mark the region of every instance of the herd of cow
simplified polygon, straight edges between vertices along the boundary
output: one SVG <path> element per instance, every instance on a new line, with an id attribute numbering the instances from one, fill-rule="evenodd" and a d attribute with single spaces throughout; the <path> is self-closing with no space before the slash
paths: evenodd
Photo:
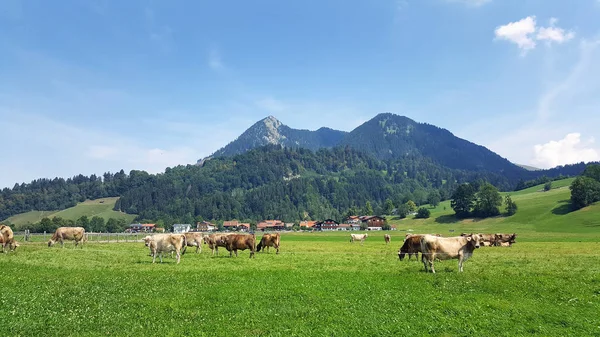
<path id="1" fill-rule="evenodd" d="M 463 233 L 459 236 L 443 237 L 439 234 L 407 234 L 398 252 L 399 259 L 403 260 L 408 253 L 409 261 L 414 254 L 417 259 L 419 252 L 426 272 L 430 270 L 435 273 L 434 260 L 458 259 L 459 272 L 463 272 L 463 263 L 471 257 L 475 249 L 485 246 L 495 246 L 510 247 L 516 241 L 516 234 L 483 234 Z M 250 258 L 254 257 L 255 253 L 265 249 L 269 252 L 270 246 L 277 250 L 275 254 L 279 254 L 280 240 L 280 233 L 264 234 L 257 245 L 255 234 L 222 233 L 206 234 L 195 232 L 190 232 L 179 234 L 159 234 L 149 235 L 144 238 L 144 244 L 148 247 L 154 264 L 158 255 L 161 262 L 164 254 L 175 254 L 177 263 L 180 263 L 181 255 L 185 254 L 187 247 L 196 247 L 196 253 L 202 252 L 202 245 L 206 244 L 212 251 L 213 256 L 218 253 L 218 247 L 224 247 L 233 257 L 233 253 L 238 257 L 238 250 L 250 250 Z M 58 242 L 64 247 L 64 240 L 74 241 L 76 247 L 88 240 L 83 227 L 59 227 L 48 241 L 49 247 Z M 10 227 L 5 225 L 0 225 L 0 244 L 4 253 L 8 249 L 13 252 L 19 246 Z M 369 234 L 351 234 L 350 242 L 360 241 L 362 245 Z M 391 237 L 388 233 L 383 236 L 387 246 L 391 241 Z"/>

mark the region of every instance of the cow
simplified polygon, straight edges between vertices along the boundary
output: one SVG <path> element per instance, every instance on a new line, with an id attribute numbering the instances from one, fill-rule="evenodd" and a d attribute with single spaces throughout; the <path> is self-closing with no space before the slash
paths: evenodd
<path id="1" fill-rule="evenodd" d="M 58 227 L 55 232 L 48 242 L 48 247 L 50 247 L 56 243 L 56 242 L 60 242 L 62 248 L 64 248 L 64 240 L 71 240 L 75 241 L 75 248 L 81 243 L 81 247 L 83 248 L 83 244 L 87 239 L 84 227 Z"/>
<path id="2" fill-rule="evenodd" d="M 388 234 L 386 234 L 385 233 L 384 238 L 386 245 L 389 244 L 391 240 L 391 236 Z"/>
<path id="3" fill-rule="evenodd" d="M 514 242 L 515 244 L 517 234 L 515 233 L 511 234 L 507 233 L 506 234 L 500 233 L 496 233 L 495 235 L 494 233 L 495 239 L 495 246 L 511 247 Z"/>
<path id="4" fill-rule="evenodd" d="M 495 234 L 486 234 L 478 233 L 478 234 L 481 238 L 481 245 L 487 247 L 492 246 L 496 246 L 496 239 Z M 474 234 L 472 233 L 468 234 L 466 233 L 461 233 L 461 236 L 468 236 Z"/>
<path id="5" fill-rule="evenodd" d="M 222 238 L 225 242 L 225 247 L 230 253 L 231 258 L 234 251 L 237 258 L 238 255 L 238 250 L 243 250 L 250 249 L 250 258 L 254 257 L 256 249 L 256 238 L 254 233 L 249 235 L 245 234 L 231 234 Z"/>
<path id="6" fill-rule="evenodd" d="M 351 237 L 350 242 L 352 243 L 356 240 L 360 240 L 361 244 L 362 245 L 364 241 L 368 236 L 368 234 L 366 233 L 364 234 L 351 234 Z"/>
<path id="7" fill-rule="evenodd" d="M 206 235 L 203 237 L 204 241 L 212 251 L 212 255 L 214 256 L 216 251 L 217 255 L 218 255 L 218 247 L 225 247 L 225 244 L 224 237 L 234 234 L 232 233 L 213 233 L 215 234 Z"/>
<path id="8" fill-rule="evenodd" d="M 275 233 L 273 234 L 264 234 L 261 239 L 256 248 L 256 251 L 260 253 L 261 249 L 264 251 L 265 246 L 268 252 L 270 248 L 272 245 L 276 250 L 276 254 L 279 254 L 280 240 L 280 235 L 279 233 Z"/>
<path id="9" fill-rule="evenodd" d="M 191 247 L 196 247 L 196 253 L 202 252 L 203 234 L 199 232 L 187 232 L 183 234 L 186 236 L 186 245 L 184 248 L 184 252 L 186 251 L 188 246 Z"/>
<path id="10" fill-rule="evenodd" d="M 458 259 L 459 272 L 463 272 L 463 263 L 471 257 L 475 249 L 479 248 L 481 244 L 481 237 L 477 234 L 473 234 L 465 236 L 449 237 L 438 237 L 426 234 L 421 238 L 420 243 L 421 243 L 422 261 L 426 272 L 428 271 L 427 264 L 433 273 L 435 273 L 434 265 L 434 261 L 436 258 L 440 260 L 454 259 Z"/>
<path id="11" fill-rule="evenodd" d="M 182 234 L 159 234 L 148 237 L 146 237 L 145 240 L 150 249 L 153 258 L 152 263 L 155 263 L 156 256 L 160 254 L 160 262 L 163 262 L 162 258 L 164 253 L 168 253 L 175 252 L 176 256 L 177 264 L 179 264 L 181 256 L 186 252 L 182 248 L 186 246 L 186 236 Z"/>
<path id="12" fill-rule="evenodd" d="M 19 247 L 20 246 L 16 240 L 14 238 L 14 234 L 12 230 L 9 226 L 5 225 L 1 224 L 3 225 L 0 225 L 0 244 L 2 247 L 2 252 L 4 253 L 8 253 L 7 248 L 11 251 L 15 251 L 17 247 Z"/>
<path id="13" fill-rule="evenodd" d="M 399 259 L 402 261 L 407 253 L 410 259 L 412 257 L 413 253 L 418 260 L 419 251 L 421 253 L 421 246 L 420 241 L 423 234 L 407 234 L 405 240 L 403 244 L 400 248 L 398 252 Z"/>

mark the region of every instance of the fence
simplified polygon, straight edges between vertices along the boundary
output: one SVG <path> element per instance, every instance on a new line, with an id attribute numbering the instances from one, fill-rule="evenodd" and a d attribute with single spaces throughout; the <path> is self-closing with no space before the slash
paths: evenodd
<path id="1" fill-rule="evenodd" d="M 111 243 L 128 242 L 143 242 L 143 238 L 150 233 L 102 233 L 86 232 L 87 242 Z M 53 233 L 30 233 L 27 231 L 23 232 L 15 232 L 14 235 L 18 241 L 22 240 L 24 242 L 47 242 L 52 237 Z"/>

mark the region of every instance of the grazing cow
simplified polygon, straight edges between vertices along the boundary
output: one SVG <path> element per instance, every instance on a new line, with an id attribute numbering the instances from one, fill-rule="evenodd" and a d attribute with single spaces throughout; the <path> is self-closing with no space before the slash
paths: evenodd
<path id="1" fill-rule="evenodd" d="M 279 233 L 276 233 L 272 234 L 264 234 L 261 239 L 257 246 L 256 251 L 260 252 L 262 248 L 264 253 L 264 251 L 265 246 L 268 252 L 270 248 L 272 245 L 276 250 L 276 254 L 279 254 L 280 240 L 280 235 Z"/>
<path id="2" fill-rule="evenodd" d="M 384 238 L 386 245 L 389 244 L 391 240 L 391 236 L 388 234 L 386 234 L 385 233 Z"/>
<path id="3" fill-rule="evenodd" d="M 215 233 L 215 234 L 206 235 L 203 237 L 204 241 L 212 251 L 212 255 L 214 256 L 216 251 L 217 255 L 218 255 L 218 247 L 226 247 L 224 239 L 227 236 L 232 235 L 232 233 L 223 233 L 219 234 Z"/>
<path id="4" fill-rule="evenodd" d="M 164 253 L 168 253 L 175 252 L 176 256 L 177 264 L 181 263 L 180 262 L 180 258 L 185 252 L 182 248 L 186 246 L 186 236 L 182 234 L 158 234 L 150 237 L 146 237 L 145 240 L 150 249 L 153 259 L 152 263 L 155 263 L 156 256 L 159 254 L 161 263 L 163 262 L 162 258 Z"/>
<path id="5" fill-rule="evenodd" d="M 183 234 L 186 236 L 186 245 L 184 248 L 184 252 L 186 251 L 188 246 L 191 247 L 196 247 L 196 253 L 202 252 L 202 250 L 203 234 L 199 232 L 187 232 Z"/>
<path id="6" fill-rule="evenodd" d="M 351 234 L 351 237 L 350 242 L 352 243 L 356 240 L 360 240 L 361 244 L 362 245 L 364 241 L 368 236 L 368 234 L 366 233 L 364 234 Z"/>
<path id="7" fill-rule="evenodd" d="M 9 226 L 5 225 L 0 225 L 0 244 L 2 247 L 2 251 L 3 253 L 7 253 L 7 248 L 11 251 L 15 251 L 17 247 L 19 247 L 20 246 L 14 238 L 14 235 L 12 230 Z"/>
<path id="8" fill-rule="evenodd" d="M 517 235 L 516 233 L 510 234 L 496 233 L 495 236 L 495 244 L 498 246 L 511 247 L 514 242 L 515 244 Z"/>
<path id="9" fill-rule="evenodd" d="M 421 252 L 421 246 L 420 241 L 423 234 L 407 234 L 403 244 L 400 248 L 398 252 L 399 259 L 402 261 L 407 253 L 410 261 L 413 253 L 418 260 L 418 253 Z"/>
<path id="10" fill-rule="evenodd" d="M 422 260 L 426 273 L 428 263 L 432 273 L 435 273 L 434 265 L 434 261 L 436 258 L 440 260 L 453 259 L 458 259 L 459 272 L 463 272 L 463 262 L 467 261 L 472 255 L 474 250 L 480 247 L 481 237 L 477 234 L 467 235 L 469 236 L 447 237 L 438 237 L 431 235 L 424 235 L 421 239 Z"/>
<path id="11" fill-rule="evenodd" d="M 71 240 L 75 241 L 75 248 L 81 243 L 81 247 L 83 248 L 83 243 L 88 240 L 85 234 L 85 229 L 82 227 L 58 227 L 55 232 L 48 242 L 48 247 L 50 247 L 56 243 L 56 242 L 60 242 L 62 248 L 64 248 L 64 240 Z"/>
<path id="12" fill-rule="evenodd" d="M 496 239 L 495 234 L 486 234 L 478 233 L 478 234 L 481 238 L 481 245 L 487 247 L 492 246 L 496 246 Z M 461 233 L 461 236 L 468 236 L 474 234 L 472 233 L 468 234 L 466 233 Z"/>
<path id="13" fill-rule="evenodd" d="M 256 238 L 254 234 L 249 235 L 245 234 L 233 234 L 226 236 L 222 239 L 225 241 L 225 247 L 230 253 L 231 258 L 234 251 L 237 258 L 238 255 L 238 250 L 243 250 L 250 249 L 250 258 L 254 257 L 256 249 Z"/>

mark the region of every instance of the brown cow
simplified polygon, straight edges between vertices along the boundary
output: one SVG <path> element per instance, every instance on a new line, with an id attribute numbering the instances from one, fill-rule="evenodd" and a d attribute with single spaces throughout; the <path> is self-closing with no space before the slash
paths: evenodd
<path id="1" fill-rule="evenodd" d="M 9 226 L 5 225 L 1 224 L 3 225 L 0 225 L 0 244 L 2 247 L 2 251 L 3 253 L 7 253 L 7 248 L 11 251 L 15 251 L 17 247 L 19 247 L 20 246 L 14 238 L 14 235 L 12 230 Z"/>
<path id="2" fill-rule="evenodd" d="M 403 244 L 400 248 L 398 252 L 399 259 L 402 261 L 407 253 L 410 261 L 413 253 L 418 260 L 418 254 L 421 250 L 420 240 L 423 235 L 421 234 L 407 234 Z"/>
<path id="3" fill-rule="evenodd" d="M 181 250 L 186 246 L 186 236 L 182 234 L 157 234 L 152 236 L 148 239 L 145 239 L 150 249 L 153 259 L 154 264 L 156 257 L 158 253 L 160 256 L 160 262 L 162 262 L 163 253 L 168 253 L 175 252 L 176 256 L 177 264 L 179 264 L 181 255 L 182 255 L 186 252 Z"/>
<path id="4" fill-rule="evenodd" d="M 256 251 L 260 252 L 262 248 L 264 253 L 264 251 L 265 246 L 268 252 L 270 250 L 269 249 L 272 245 L 276 250 L 276 254 L 279 254 L 280 240 L 280 235 L 279 233 L 276 233 L 272 234 L 264 234 L 261 239 L 257 246 Z"/>
<path id="5" fill-rule="evenodd" d="M 496 233 L 495 236 L 495 240 L 496 240 L 495 244 L 498 246 L 506 246 L 510 247 L 516 242 L 516 238 L 517 234 L 515 233 L 511 234 L 507 233 Z"/>
<path id="6" fill-rule="evenodd" d="M 384 238 L 386 245 L 389 244 L 391 240 L 391 236 L 388 234 L 386 234 L 385 233 Z"/>
<path id="7" fill-rule="evenodd" d="M 204 241 L 212 251 L 212 255 L 214 256 L 216 251 L 217 255 L 218 255 L 218 247 L 226 247 L 226 245 L 224 239 L 225 237 L 234 234 L 232 233 L 213 233 L 215 234 L 205 235 L 203 236 Z"/>
<path id="8" fill-rule="evenodd" d="M 237 258 L 238 254 L 237 250 L 243 250 L 250 249 L 250 258 L 254 257 L 255 252 L 256 248 L 256 238 L 254 234 L 249 235 L 243 234 L 233 234 L 224 237 L 225 244 L 225 248 L 230 252 L 230 256 L 231 258 L 234 251 Z"/>
<path id="9" fill-rule="evenodd" d="M 472 255 L 474 250 L 480 247 L 481 237 L 477 234 L 472 234 L 474 235 L 451 237 L 438 237 L 431 235 L 424 235 L 421 239 L 422 260 L 426 273 L 428 263 L 432 273 L 435 273 L 434 265 L 434 261 L 436 258 L 440 260 L 453 259 L 458 259 L 459 271 L 463 273 L 463 262 L 467 261 Z"/>
<path id="10" fill-rule="evenodd" d="M 61 243 L 61 247 L 64 248 L 64 240 L 71 240 L 75 241 L 75 247 L 77 247 L 80 242 L 83 249 L 83 244 L 87 239 L 85 233 L 85 229 L 82 227 L 58 227 L 55 232 L 51 238 L 48 242 L 48 247 L 50 247 L 56 243 L 57 241 Z"/>
<path id="11" fill-rule="evenodd" d="M 196 247 L 196 253 L 202 252 L 203 234 L 199 232 L 187 232 L 183 234 L 186 236 L 186 246 L 183 248 L 184 252 L 186 251 L 188 246 L 191 247 Z"/>

